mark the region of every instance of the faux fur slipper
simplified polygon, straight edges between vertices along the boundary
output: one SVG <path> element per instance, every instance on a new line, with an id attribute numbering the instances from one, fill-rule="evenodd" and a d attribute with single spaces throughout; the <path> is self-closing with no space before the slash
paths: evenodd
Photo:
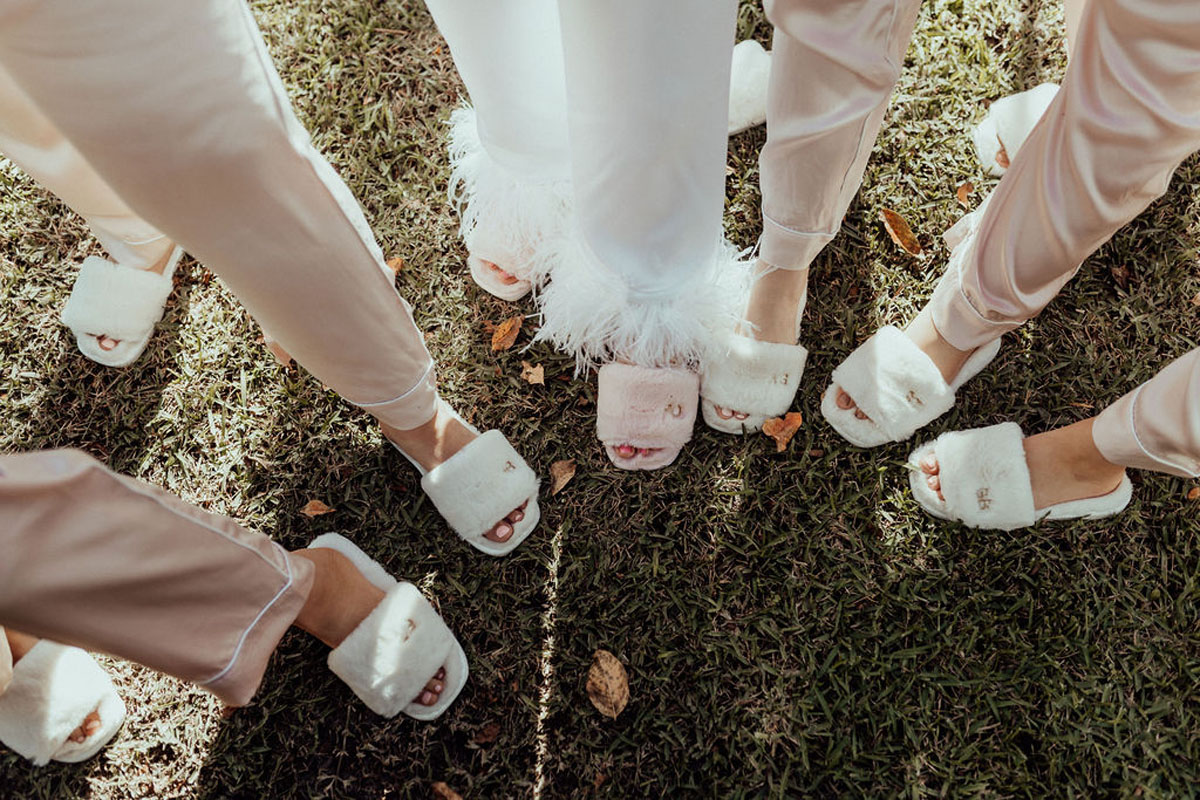
<path id="1" fill-rule="evenodd" d="M 391 444 L 422 474 L 421 487 L 450 526 L 466 543 L 494 557 L 508 554 L 526 539 L 541 519 L 538 501 L 539 481 L 537 476 L 499 430 L 491 430 L 482 434 L 447 460 L 428 472 L 394 443 Z M 505 542 L 493 542 L 484 535 L 510 513 L 527 502 L 524 518 L 513 526 L 513 534 Z M 474 432 L 479 432 L 439 398 L 440 411 L 454 415 L 465 426 Z"/>
<path id="2" fill-rule="evenodd" d="M 131 268 L 92 255 L 84 260 L 61 316 L 62 322 L 74 332 L 79 351 L 94 362 L 112 367 L 124 367 L 134 362 L 145 349 L 173 288 L 173 275 L 184 251 L 175 247 L 162 274 Z M 98 342 L 103 335 L 119 342 L 112 350 L 103 350 Z"/>
<path id="3" fill-rule="evenodd" d="M 913 451 L 909 458 L 910 484 L 915 498 L 929 514 L 943 519 L 959 521 L 972 527 L 1007 531 L 1031 526 L 1040 520 L 1093 519 L 1116 515 L 1130 502 L 1132 487 L 1126 475 L 1116 489 L 1102 496 L 1061 503 L 1042 509 L 1034 509 L 1032 486 L 1023 445 L 1024 436 L 1019 425 L 1010 422 L 973 430 L 946 433 Z M 943 501 L 928 484 L 920 463 L 931 452 L 937 460 Z"/>
<path id="4" fill-rule="evenodd" d="M 381 566 L 348 540 L 336 533 L 328 533 L 316 538 L 308 547 L 332 549 L 347 557 L 371 583 L 386 593 L 384 600 L 328 655 L 327 664 L 374 713 L 391 718 L 402 712 L 415 719 L 425 721 L 437 718 L 452 704 L 466 684 L 469 672 L 467 659 L 458 641 L 429 602 L 412 583 L 395 581 Z M 445 670 L 444 690 L 434 705 L 426 706 L 414 701 L 440 668 Z"/>
<path id="5" fill-rule="evenodd" d="M 745 40 L 734 46 L 732 54 L 728 130 L 730 136 L 762 124 L 766 121 L 768 88 L 771 60 L 770 54 L 756 40 Z"/>
<path id="6" fill-rule="evenodd" d="M 782 415 L 792 406 L 806 362 L 807 350 L 799 344 L 791 345 L 756 340 L 743 336 L 734 335 L 729 338 L 723 357 L 713 359 L 706 363 L 702 375 L 700 389 L 703 419 L 711 427 L 719 431 L 736 434 L 759 431 L 766 419 Z M 748 415 L 745 419 L 723 418 L 717 413 L 717 407 L 739 411 Z"/>
<path id="7" fill-rule="evenodd" d="M 650 368 L 618 363 L 610 363 L 601 368 L 598 375 L 597 434 L 613 464 L 625 470 L 652 470 L 667 466 L 674 461 L 684 445 L 690 440 L 696 415 L 699 384 L 699 376 L 694 372 L 680 368 Z M 624 446 L 635 448 L 635 453 L 627 458 L 622 458 L 617 449 Z M 638 449 L 653 450 L 648 455 L 637 454 Z"/>
<path id="8" fill-rule="evenodd" d="M 0 741 L 39 767 L 52 760 L 70 763 L 80 762 L 92 757 L 111 741 L 124 721 L 126 709 L 109 676 L 86 651 L 42 639 L 13 666 L 12 681 L 0 697 Z M 100 728 L 81 742 L 72 742 L 69 737 L 93 711 L 100 717 Z"/>
<path id="9" fill-rule="evenodd" d="M 1000 176 L 1006 172 L 1007 166 L 1003 161 L 1010 161 L 1015 158 L 1019 150 L 1057 94 L 1058 85 L 1051 83 L 1043 83 L 1029 90 L 999 99 L 992 103 L 984 119 L 974 130 L 973 139 L 980 162 L 991 175 Z M 1007 158 L 998 163 L 997 158 L 1003 149 Z"/>

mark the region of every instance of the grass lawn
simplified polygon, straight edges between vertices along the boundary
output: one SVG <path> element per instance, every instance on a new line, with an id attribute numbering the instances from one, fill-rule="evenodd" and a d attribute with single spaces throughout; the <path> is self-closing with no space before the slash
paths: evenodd
<path id="1" fill-rule="evenodd" d="M 975 531 L 929 519 L 910 498 L 903 464 L 912 442 L 866 451 L 846 445 L 819 417 L 818 402 L 833 367 L 882 323 L 908 321 L 927 297 L 948 256 L 939 234 L 960 216 L 954 188 L 973 180 L 978 200 L 993 183 L 975 162 L 967 133 L 989 100 L 1063 75 L 1058 3 L 929 0 L 862 189 L 837 239 L 816 262 L 803 340 L 812 353 L 797 405 L 807 422 L 782 455 L 767 437 L 729 438 L 701 426 L 674 467 L 647 475 L 613 470 L 593 437 L 595 381 L 572 380 L 572 362 L 544 347 L 491 354 L 484 326 L 517 312 L 471 284 L 446 194 L 445 120 L 464 94 L 447 50 L 421 4 L 378 0 L 258 0 L 255 11 L 302 118 L 365 207 L 387 254 L 405 259 L 398 279 L 440 363 L 443 393 L 479 425 L 502 428 L 544 476 L 553 460 L 576 458 L 579 474 L 559 496 L 543 496 L 543 527 L 512 557 L 493 561 L 457 541 L 419 490 L 417 474 L 382 442 L 373 422 L 303 373 L 275 366 L 245 313 L 208 271 L 190 260 L 146 357 L 122 372 L 85 361 L 57 319 L 80 260 L 98 249 L 77 217 L 0 161 L 0 451 L 72 446 L 294 547 L 327 530 L 345 531 L 389 568 L 429 590 L 468 650 L 473 678 L 456 706 L 436 724 L 379 720 L 324 668 L 324 648 L 300 634 L 284 639 L 255 704 L 227 714 L 213 698 L 176 681 L 109 659 L 131 714 L 116 742 L 92 763 L 36 769 L 0 751 L 0 798 L 430 797 L 441 780 L 465 797 L 880 796 L 1182 797 L 1200 792 L 1200 544 L 1192 481 L 1135 474 L 1135 502 L 1114 521 L 1046 524 L 1014 535 Z M 1197 344 L 1199 162 L 1182 166 L 1168 194 L 1106 245 L 1040 318 L 1009 337 L 998 361 L 962 392 L 956 409 L 921 435 L 1014 419 L 1033 432 L 1088 417 Z M 727 230 L 737 244 L 751 246 L 759 232 L 757 154 L 766 134 L 759 128 L 730 141 Z M 628 666 L 632 702 L 615 722 L 598 715 L 584 689 L 595 649 L 608 648 Z M 918 261 L 892 245 L 877 218 L 883 206 L 904 214 L 932 256 Z M 738 33 L 770 41 L 760 7 L 743 4 Z M 545 366 L 544 387 L 520 380 L 522 359 Z M 315 498 L 336 510 L 309 520 L 299 510 Z"/>

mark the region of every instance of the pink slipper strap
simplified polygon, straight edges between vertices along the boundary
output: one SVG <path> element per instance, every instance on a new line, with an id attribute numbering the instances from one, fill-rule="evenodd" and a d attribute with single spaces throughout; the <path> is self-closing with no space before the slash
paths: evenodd
<path id="1" fill-rule="evenodd" d="M 696 373 L 680 368 L 651 368 L 615 363 L 600 368 L 598 379 L 597 436 L 604 444 L 615 446 L 625 444 L 641 448 L 679 448 L 690 440 L 698 407 L 699 377 Z"/>

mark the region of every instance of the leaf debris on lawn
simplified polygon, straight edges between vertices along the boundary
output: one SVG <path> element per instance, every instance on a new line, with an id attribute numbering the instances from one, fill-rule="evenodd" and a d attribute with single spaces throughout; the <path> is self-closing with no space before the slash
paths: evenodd
<path id="1" fill-rule="evenodd" d="M 624 709 L 630 698 L 627 673 L 622 663 L 609 651 L 598 648 L 593 655 L 593 661 L 589 670 L 586 689 L 593 706 L 602 714 L 615 720 Z"/>
<path id="2" fill-rule="evenodd" d="M 787 412 L 783 418 L 769 418 L 763 424 L 761 432 L 775 440 L 777 452 L 783 452 L 797 431 L 803 426 L 803 415 L 799 412 Z"/>
<path id="3" fill-rule="evenodd" d="M 566 459 L 553 462 L 551 465 L 550 470 L 552 480 L 550 493 L 552 496 L 556 495 L 571 481 L 575 474 L 576 470 L 576 463 L 575 459 Z"/>
<path id="4" fill-rule="evenodd" d="M 880 217 L 888 234 L 894 243 L 910 254 L 916 256 L 922 256 L 923 249 L 906 220 L 896 212 L 886 208 L 880 210 Z"/>
<path id="5" fill-rule="evenodd" d="M 319 500 L 309 500 L 301 509 L 300 513 L 309 518 L 326 514 L 333 512 L 335 509 L 331 507 Z"/>
<path id="6" fill-rule="evenodd" d="M 506 350 L 512 347 L 516 340 L 520 331 L 523 320 L 522 315 L 517 315 L 504 320 L 496 326 L 492 332 L 491 347 L 492 352 Z"/>

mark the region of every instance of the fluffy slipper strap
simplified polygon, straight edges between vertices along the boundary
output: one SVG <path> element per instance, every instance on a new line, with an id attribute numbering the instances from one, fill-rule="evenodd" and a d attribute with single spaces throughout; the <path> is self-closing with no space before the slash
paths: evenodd
<path id="1" fill-rule="evenodd" d="M 397 581 L 379 564 L 346 538 L 336 533 L 328 533 L 316 538 L 308 547 L 332 549 L 347 557 L 373 585 L 386 592 L 385 598 L 327 658 L 328 667 L 374 712 L 390 718 L 403 711 L 419 719 L 433 719 L 453 702 L 466 682 L 467 670 L 461 647 L 445 623 L 416 587 L 410 583 Z M 442 667 L 446 668 L 445 690 L 436 705 L 427 707 L 413 702 L 436 672 Z"/>
<path id="2" fill-rule="evenodd" d="M 495 551 L 499 544 L 485 539 L 484 535 L 513 510 L 530 500 L 521 529 L 526 533 L 536 522 L 534 514 L 539 485 L 537 476 L 499 430 L 491 430 L 479 436 L 449 459 L 423 476 L 421 486 L 450 527 L 469 543 L 487 552 Z M 510 550 L 518 536 L 518 531 L 514 531 L 512 538 L 503 544 L 505 551 Z"/>
<path id="3" fill-rule="evenodd" d="M 777 416 L 787 410 L 793 402 L 806 361 L 808 351 L 802 346 L 760 341 L 743 336 L 731 336 L 722 356 L 706 363 L 701 382 L 701 397 L 715 405 L 755 415 L 770 417 Z"/>
<path id="4" fill-rule="evenodd" d="M 598 375 L 597 436 L 605 445 L 616 446 L 626 444 L 639 448 L 680 448 L 690 440 L 697 411 L 699 378 L 696 373 L 680 368 L 650 368 L 611 362 L 600 369 Z"/>
<path id="5" fill-rule="evenodd" d="M 767 94 L 771 61 L 771 55 L 755 40 L 745 40 L 734 46 L 732 53 L 731 76 L 728 115 L 728 134 L 733 135 L 766 122 Z"/>
<path id="6" fill-rule="evenodd" d="M 1014 158 L 1056 95 L 1059 87 L 1052 83 L 1043 83 L 1029 90 L 999 99 L 992 103 L 985 118 L 975 130 L 973 137 L 980 163 L 994 175 L 1002 175 L 1006 170 L 995 161 L 1001 147 L 1003 147 L 1010 161 Z"/>
<path id="7" fill-rule="evenodd" d="M 106 336 L 123 341 L 133 341 L 145 337 L 160 319 L 166 302 L 172 290 L 173 265 L 161 275 L 120 265 L 92 255 L 83 262 L 61 316 L 62 322 L 78 335 Z"/>
<path id="8" fill-rule="evenodd" d="M 12 681 L 0 697 L 0 741 L 38 766 L 45 765 L 51 759 L 71 762 L 82 761 L 98 752 L 115 735 L 125 716 L 125 708 L 108 675 L 88 652 L 42 639 L 14 666 Z M 102 727 L 81 743 L 69 742 L 69 737 L 92 711 L 98 711 Z"/>

